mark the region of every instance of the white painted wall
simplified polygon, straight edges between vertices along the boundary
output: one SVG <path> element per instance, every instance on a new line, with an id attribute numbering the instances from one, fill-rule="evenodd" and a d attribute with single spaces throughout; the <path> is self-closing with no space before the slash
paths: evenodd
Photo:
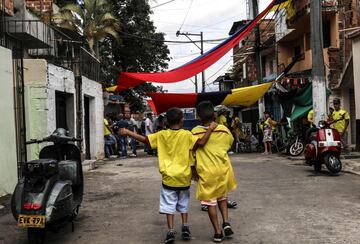
<path id="1" fill-rule="evenodd" d="M 103 119 L 104 109 L 103 96 L 102 85 L 99 83 L 89 79 L 83 76 L 82 79 L 82 87 L 83 97 L 86 96 L 90 98 L 89 110 L 90 118 L 90 154 L 92 159 L 99 159 L 104 157 L 104 138 Z M 85 139 L 84 122 L 85 120 L 83 118 L 83 134 Z M 83 143 L 84 149 L 87 146 Z M 84 109 L 84 102 L 83 104 L 83 111 Z"/>
<path id="2" fill-rule="evenodd" d="M 354 81 L 355 99 L 356 115 L 356 119 L 359 120 L 360 120 L 360 38 L 356 38 L 358 39 L 353 39 L 352 46 L 353 53 Z"/>
<path id="3" fill-rule="evenodd" d="M 17 182 L 17 162 L 16 139 L 15 123 L 14 102 L 14 93 L 13 76 L 12 57 L 11 50 L 1 47 L 0 48 L 0 70 L 1 84 L 0 95 L 1 99 L 0 106 L 0 112 L 1 116 L 0 123 L 0 133 L 1 137 L 0 142 L 0 196 L 12 193 Z"/>
<path id="4" fill-rule="evenodd" d="M 67 101 L 67 107 L 70 108 L 67 115 L 68 125 L 74 127 L 72 135 L 75 135 L 76 125 L 76 111 L 75 80 L 72 72 L 63 68 L 47 63 L 47 61 L 42 59 L 25 59 L 24 63 L 25 97 L 27 139 L 42 138 L 52 133 L 56 128 L 56 108 L 55 97 L 56 91 L 67 93 L 72 95 L 73 97 Z M 90 97 L 90 144 L 91 146 L 90 153 L 93 159 L 103 158 L 104 153 L 103 122 L 103 96 L 102 85 L 83 76 L 83 95 Z M 32 145 L 28 147 L 28 158 L 33 159 L 37 158 L 42 145 Z M 69 129 L 70 133 L 73 130 Z M 85 149 L 85 142 L 83 144 Z"/>

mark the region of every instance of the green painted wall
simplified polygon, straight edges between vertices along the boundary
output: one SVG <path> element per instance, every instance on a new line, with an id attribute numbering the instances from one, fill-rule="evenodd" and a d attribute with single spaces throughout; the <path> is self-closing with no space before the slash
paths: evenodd
<path id="1" fill-rule="evenodd" d="M 0 96 L 1 100 L 0 105 L 0 145 L 0 196 L 12 193 L 17 182 L 17 163 L 16 140 L 15 122 L 14 103 L 13 74 L 12 57 L 11 50 L 0 47 L 0 71 L 1 83 Z"/>

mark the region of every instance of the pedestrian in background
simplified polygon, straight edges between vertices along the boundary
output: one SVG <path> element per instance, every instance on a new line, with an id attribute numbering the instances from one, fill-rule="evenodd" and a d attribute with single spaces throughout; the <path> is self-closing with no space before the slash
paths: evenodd
<path id="1" fill-rule="evenodd" d="M 149 136 L 150 135 L 154 132 L 154 128 L 153 121 L 152 113 L 147 113 L 146 116 L 145 123 L 144 121 L 145 129 L 145 136 Z M 145 149 L 144 149 L 147 153 L 149 155 L 153 155 L 154 153 L 152 149 L 146 144 L 144 146 Z"/>
<path id="2" fill-rule="evenodd" d="M 110 158 L 111 155 L 113 155 L 113 151 L 112 146 L 114 142 L 111 137 L 112 132 L 112 128 L 110 128 L 114 125 L 110 125 L 109 122 L 109 115 L 105 115 L 104 122 L 104 149 L 105 157 L 106 159 Z"/>
<path id="3" fill-rule="evenodd" d="M 276 130 L 276 122 L 272 120 L 270 112 L 266 111 L 264 113 L 264 119 L 265 119 L 263 127 L 263 134 L 264 132 L 263 140 L 265 149 L 264 154 L 271 154 L 272 152 L 273 135 L 274 127 Z"/>
<path id="4" fill-rule="evenodd" d="M 348 135 L 347 131 L 350 120 L 350 117 L 348 112 L 344 109 L 340 107 L 340 99 L 336 97 L 333 101 L 334 110 L 332 113 L 332 117 L 334 122 L 332 126 L 335 129 L 339 132 L 341 136 L 341 140 L 343 147 L 345 153 L 348 152 L 347 139 L 348 141 Z"/>
<path id="5" fill-rule="evenodd" d="M 129 121 L 128 119 L 129 129 L 130 130 L 136 133 L 138 132 L 138 128 L 136 120 L 132 117 L 134 116 L 130 116 Z M 137 143 L 136 139 L 132 138 L 130 139 L 130 143 L 132 151 L 132 153 L 128 156 L 132 157 L 136 157 L 137 155 Z"/>
<path id="6" fill-rule="evenodd" d="M 189 189 L 191 184 L 192 172 L 190 162 L 190 150 L 195 150 L 199 147 L 203 147 L 208 140 L 212 131 L 216 128 L 216 123 L 211 123 L 206 131 L 200 139 L 189 131 L 182 129 L 184 120 L 182 111 L 178 108 L 170 108 L 166 114 L 169 129 L 160 131 L 149 135 L 145 137 L 126 129 L 121 130 L 121 135 L 128 135 L 140 141 L 149 145 L 152 149 L 158 149 L 159 158 L 159 170 L 162 176 L 162 184 L 160 194 L 160 203 L 159 212 L 166 215 L 168 230 L 165 241 L 165 243 L 172 243 L 175 241 L 174 220 L 174 215 L 177 211 L 181 213 L 182 223 L 182 239 L 187 240 L 191 240 L 191 235 L 188 223 L 188 207 L 190 195 Z"/>

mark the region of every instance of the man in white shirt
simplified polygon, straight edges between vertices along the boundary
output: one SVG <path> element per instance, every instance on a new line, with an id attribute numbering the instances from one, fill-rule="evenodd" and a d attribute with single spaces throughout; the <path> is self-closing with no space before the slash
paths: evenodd
<path id="1" fill-rule="evenodd" d="M 145 136 L 147 136 L 153 133 L 153 122 L 152 113 L 148 113 L 146 114 L 145 127 Z M 148 155 L 153 155 L 154 153 L 154 151 L 145 144 L 145 148 Z"/>
<path id="2" fill-rule="evenodd" d="M 147 117 L 145 121 L 145 136 L 147 136 L 153 133 L 153 120 L 152 115 L 151 113 L 147 113 L 146 117 Z"/>

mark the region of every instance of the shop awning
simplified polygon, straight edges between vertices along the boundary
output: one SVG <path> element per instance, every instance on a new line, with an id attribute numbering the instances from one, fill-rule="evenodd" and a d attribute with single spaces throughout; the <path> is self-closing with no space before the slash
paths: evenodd
<path id="1" fill-rule="evenodd" d="M 248 107 L 252 105 L 258 101 L 266 93 L 273 83 L 271 82 L 259 85 L 233 89 L 229 91 L 212 92 L 204 93 L 189 93 L 185 94 L 179 93 L 151 93 L 147 94 L 152 98 L 152 103 L 148 103 L 155 113 L 162 113 L 166 111 L 171 107 L 188 108 L 196 107 L 196 105 L 202 101 L 208 100 L 212 102 L 214 106 L 220 105 L 235 106 L 241 106 Z"/>

